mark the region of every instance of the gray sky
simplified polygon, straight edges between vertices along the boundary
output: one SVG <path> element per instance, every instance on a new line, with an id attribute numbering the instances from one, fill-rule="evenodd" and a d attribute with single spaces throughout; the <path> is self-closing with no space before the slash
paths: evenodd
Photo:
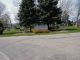
<path id="1" fill-rule="evenodd" d="M 4 3 L 6 7 L 6 9 L 9 13 L 13 23 L 15 23 L 14 19 L 16 14 L 18 11 L 18 2 L 22 1 L 20 0 L 0 0 L 0 2 Z M 75 5 L 76 4 L 78 0 L 72 0 L 73 4 L 73 13 L 74 11 L 73 16 L 70 16 L 73 18 L 76 12 Z"/>
<path id="2" fill-rule="evenodd" d="M 16 14 L 17 14 L 18 10 L 18 2 L 21 0 L 0 0 L 0 2 L 2 2 L 6 7 L 6 12 L 7 10 L 10 15 L 12 22 L 15 23 L 14 19 Z"/>

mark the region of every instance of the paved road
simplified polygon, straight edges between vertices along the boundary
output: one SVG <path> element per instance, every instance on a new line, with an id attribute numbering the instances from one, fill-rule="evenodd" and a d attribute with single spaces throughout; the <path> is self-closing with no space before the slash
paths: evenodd
<path id="1" fill-rule="evenodd" d="M 48 35 L 32 36 L 26 36 L 10 37 L 0 37 L 0 60 L 80 60 L 80 33 L 70 33 L 66 34 L 62 34 Z"/>

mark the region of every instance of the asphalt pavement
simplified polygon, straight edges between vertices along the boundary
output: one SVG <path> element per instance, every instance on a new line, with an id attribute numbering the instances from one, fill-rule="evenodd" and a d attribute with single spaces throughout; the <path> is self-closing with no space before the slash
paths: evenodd
<path id="1" fill-rule="evenodd" d="M 27 36 L 21 36 L 5 37 L 0 37 L 0 60 L 80 60 L 80 33 L 67 33 L 65 34 L 59 34 L 47 35 L 43 35 Z"/>

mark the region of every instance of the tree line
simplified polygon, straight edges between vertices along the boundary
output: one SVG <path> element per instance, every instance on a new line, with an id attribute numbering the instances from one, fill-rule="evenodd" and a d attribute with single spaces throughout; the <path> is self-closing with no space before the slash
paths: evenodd
<path id="1" fill-rule="evenodd" d="M 17 19 L 19 20 L 19 24 L 21 27 L 30 28 L 30 33 L 31 31 L 33 27 L 33 26 L 41 24 L 47 25 L 48 27 L 48 31 L 49 29 L 51 31 L 54 27 L 55 24 L 57 26 L 55 27 L 59 27 L 57 25 L 58 25 L 62 24 L 67 26 L 71 24 L 72 23 L 74 22 L 69 20 L 70 15 L 73 15 L 73 9 L 74 11 L 73 6 L 72 0 L 64 0 L 66 1 L 62 0 L 22 0 L 22 3 L 21 1 L 19 11 Z M 11 21 L 10 18 L 11 17 L 7 14 L 9 13 L 6 13 L 4 14 L 5 7 L 3 3 L 0 2 L 0 34 L 2 34 L 6 27 L 8 27 Z M 76 6 L 78 7 L 74 9 L 77 9 L 78 10 L 76 15 L 78 15 L 74 18 L 76 19 L 75 22 L 76 26 L 79 27 L 79 23 L 80 9 L 79 2 Z M 59 6 L 58 8 L 58 4 L 60 4 Z"/>
<path id="2" fill-rule="evenodd" d="M 37 1 L 38 4 L 35 3 L 34 5 L 34 0 L 22 0 L 22 2 L 20 6 L 19 14 L 18 15 L 20 23 L 20 25 L 26 27 L 26 28 L 29 27 L 30 28 L 30 32 L 32 27 L 34 24 L 46 24 L 47 25 L 49 30 L 50 30 L 50 25 L 59 24 L 61 23 L 61 9 L 57 7 L 58 1 L 59 0 L 41 0 Z"/>

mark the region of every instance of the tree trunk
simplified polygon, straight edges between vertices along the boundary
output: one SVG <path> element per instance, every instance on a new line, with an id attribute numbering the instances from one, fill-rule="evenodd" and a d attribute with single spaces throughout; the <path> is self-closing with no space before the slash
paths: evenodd
<path id="1" fill-rule="evenodd" d="M 4 34 L 3 33 L 3 31 L 0 31 L 0 35 Z"/>
<path id="2" fill-rule="evenodd" d="M 79 11 L 78 9 L 77 19 L 76 23 L 76 27 L 79 28 L 79 18 L 78 20 L 79 16 Z"/>
<path id="3" fill-rule="evenodd" d="M 48 25 L 48 30 L 50 30 L 50 27 L 48 22 L 47 27 Z"/>
<path id="4" fill-rule="evenodd" d="M 32 28 L 30 24 L 30 32 L 32 32 Z"/>
<path id="5" fill-rule="evenodd" d="M 76 26 L 78 29 L 79 27 L 79 23 L 77 19 Z"/>

